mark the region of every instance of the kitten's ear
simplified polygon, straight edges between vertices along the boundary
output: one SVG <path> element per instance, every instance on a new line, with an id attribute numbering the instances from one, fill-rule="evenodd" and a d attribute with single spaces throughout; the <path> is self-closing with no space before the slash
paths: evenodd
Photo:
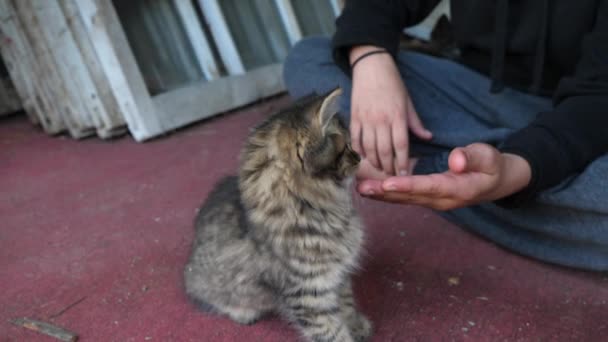
<path id="1" fill-rule="evenodd" d="M 328 125 L 333 117 L 339 112 L 339 104 L 342 93 L 341 88 L 337 88 L 325 97 L 317 114 L 317 118 L 322 132 L 324 134 Z"/>

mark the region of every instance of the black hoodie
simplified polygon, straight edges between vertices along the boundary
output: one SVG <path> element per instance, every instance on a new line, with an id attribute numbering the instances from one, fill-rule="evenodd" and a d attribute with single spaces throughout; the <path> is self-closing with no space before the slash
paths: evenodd
<path id="1" fill-rule="evenodd" d="M 502 151 L 520 155 L 528 161 L 532 170 L 532 180 L 526 188 L 502 203 L 520 204 L 530 199 L 539 192 L 582 170 L 595 159 L 608 151 L 608 0 L 451 0 L 451 19 L 455 37 L 461 52 L 460 62 L 490 77 L 492 82 L 491 92 L 500 91 L 504 85 L 545 96 L 553 96 L 554 104 L 552 111 L 540 113 L 530 125 L 512 134 L 498 147 Z M 426 17 L 439 1 L 407 0 L 347 0 L 344 11 L 336 22 L 337 30 L 333 38 L 334 60 L 350 76 L 348 52 L 351 46 L 365 44 L 379 46 L 396 55 L 402 29 L 417 24 Z"/>

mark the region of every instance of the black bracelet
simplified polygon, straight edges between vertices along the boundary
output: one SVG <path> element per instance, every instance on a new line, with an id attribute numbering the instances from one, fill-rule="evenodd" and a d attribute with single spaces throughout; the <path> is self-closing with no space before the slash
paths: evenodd
<path id="1" fill-rule="evenodd" d="M 382 53 L 389 53 L 387 50 L 383 49 L 377 49 L 379 50 L 375 50 L 367 52 L 357 58 L 351 65 L 351 70 L 353 70 L 356 64 L 362 60 L 363 59 L 371 55 Z"/>

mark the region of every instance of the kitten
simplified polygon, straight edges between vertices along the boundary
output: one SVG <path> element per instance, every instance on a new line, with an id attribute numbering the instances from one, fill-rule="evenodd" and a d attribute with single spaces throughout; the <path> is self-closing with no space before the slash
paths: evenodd
<path id="1" fill-rule="evenodd" d="M 242 151 L 239 177 L 227 177 L 216 186 L 200 210 L 196 220 L 197 231 L 191 256 L 184 273 L 186 290 L 190 297 L 211 311 L 223 314 L 242 324 L 251 324 L 268 312 L 278 312 L 297 326 L 308 341 L 366 341 L 373 329 L 368 319 L 356 310 L 351 287 L 351 274 L 356 267 L 363 239 L 362 224 L 352 204 L 350 185 L 361 157 L 351 149 L 348 130 L 337 117 L 340 88 L 324 97 L 309 97 L 273 116 L 253 130 Z"/>

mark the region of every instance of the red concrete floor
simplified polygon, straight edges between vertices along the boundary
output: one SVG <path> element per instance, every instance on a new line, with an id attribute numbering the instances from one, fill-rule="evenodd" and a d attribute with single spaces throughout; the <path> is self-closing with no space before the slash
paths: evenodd
<path id="1" fill-rule="evenodd" d="M 54 341 L 49 338 L 10 324 L 7 320 L 25 316 L 53 323 L 78 333 L 83 341 L 294 341 L 297 335 L 286 323 L 276 318 L 269 318 L 251 326 L 240 326 L 226 319 L 198 312 L 182 292 L 182 268 L 188 255 L 193 234 L 192 222 L 196 209 L 218 178 L 235 171 L 237 151 L 249 128 L 288 99 L 279 98 L 201 123 L 142 145 L 127 137 L 111 141 L 92 139 L 81 141 L 47 136 L 28 123 L 23 116 L 0 120 L 0 341 Z M 608 337 L 608 275 L 588 273 L 555 267 L 517 256 L 460 229 L 424 209 L 383 204 L 357 198 L 370 236 L 362 271 L 355 281 L 355 289 L 361 308 L 374 322 L 376 329 L 374 341 L 501 341 L 599 341 Z"/>

